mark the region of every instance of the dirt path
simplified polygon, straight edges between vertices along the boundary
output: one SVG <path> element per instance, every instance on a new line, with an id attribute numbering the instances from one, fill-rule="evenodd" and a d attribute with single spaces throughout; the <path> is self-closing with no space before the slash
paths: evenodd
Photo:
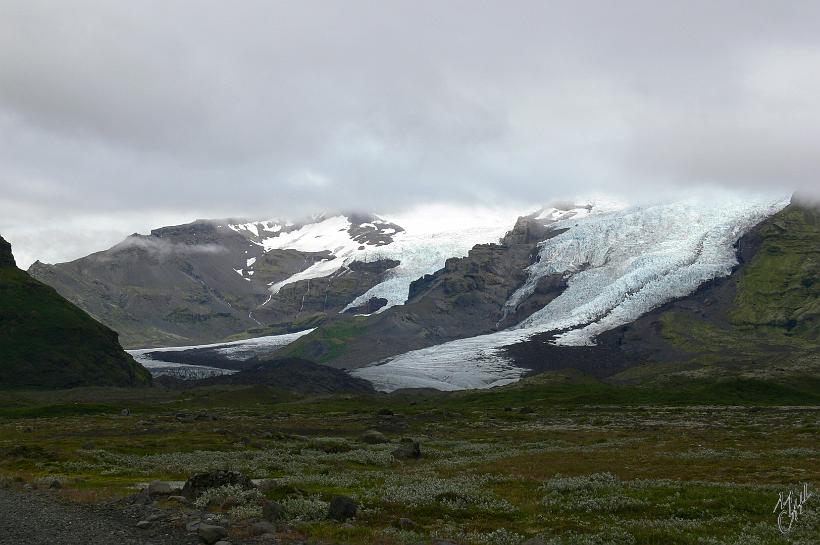
<path id="1" fill-rule="evenodd" d="M 7 545 L 192 545 L 198 543 L 198 539 L 192 535 L 165 525 L 155 524 L 145 530 L 134 527 L 137 521 L 129 519 L 123 512 L 108 506 L 84 505 L 65 503 L 45 492 L 34 492 L 11 489 L 0 489 L 0 544 Z"/>

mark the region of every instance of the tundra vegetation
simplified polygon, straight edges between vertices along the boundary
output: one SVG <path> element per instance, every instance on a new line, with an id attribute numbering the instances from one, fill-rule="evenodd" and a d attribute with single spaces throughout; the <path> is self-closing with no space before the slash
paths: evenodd
<path id="1" fill-rule="evenodd" d="M 183 481 L 195 472 L 222 469 L 241 471 L 259 485 L 250 491 L 231 485 L 211 490 L 186 506 L 162 499 L 159 504 L 185 512 L 205 510 L 229 527 L 235 544 L 248 538 L 267 498 L 282 506 L 276 530 L 281 542 L 411 544 L 445 539 L 468 545 L 516 545 L 536 537 L 548 544 L 815 544 L 820 536 L 820 495 L 809 499 L 786 539 L 779 533 L 773 511 L 780 493 L 820 482 L 817 385 L 798 382 L 769 388 L 765 382 L 733 380 L 659 389 L 604 386 L 576 374 L 547 373 L 501 389 L 446 394 L 427 392 L 385 395 L 296 396 L 267 387 L 210 387 L 178 392 L 157 387 L 137 390 L 101 388 L 47 392 L 0 392 L 0 480 L 14 487 L 15 480 L 37 486 L 61 483 L 52 493 L 73 501 L 110 501 L 134 494 L 141 485 L 155 480 Z M 358 506 L 354 519 L 340 523 L 327 517 L 330 500 L 340 495 L 352 498 Z M 403 437 L 420 441 L 421 458 L 393 456 Z"/>

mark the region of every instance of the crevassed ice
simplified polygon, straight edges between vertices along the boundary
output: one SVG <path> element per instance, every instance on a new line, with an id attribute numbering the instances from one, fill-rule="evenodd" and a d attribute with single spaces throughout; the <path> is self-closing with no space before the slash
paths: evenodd
<path id="1" fill-rule="evenodd" d="M 461 368 L 481 368 L 484 378 L 480 381 L 488 387 L 496 384 L 492 377 L 503 381 L 524 370 L 514 370 L 499 348 L 526 339 L 537 333 L 563 330 L 555 342 L 562 345 L 592 345 L 596 335 L 632 321 L 661 304 L 693 292 L 700 284 L 715 277 L 728 275 L 737 263 L 734 244 L 744 232 L 789 203 L 782 197 L 722 194 L 708 199 L 695 198 L 677 202 L 632 208 L 557 222 L 556 227 L 569 230 L 542 243 L 537 263 L 528 268 L 528 280 L 507 302 L 509 311 L 532 294 L 539 279 L 552 273 L 568 276 L 568 287 L 560 296 L 513 328 L 492 334 L 459 340 L 397 356 L 383 363 L 354 371 L 355 375 L 370 380 L 382 390 L 392 390 L 424 383 L 447 383 L 446 389 L 474 388 L 474 382 L 462 376 Z"/>

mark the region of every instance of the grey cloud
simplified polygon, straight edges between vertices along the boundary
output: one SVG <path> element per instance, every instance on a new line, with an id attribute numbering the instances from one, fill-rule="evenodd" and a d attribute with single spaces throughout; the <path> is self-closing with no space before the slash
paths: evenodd
<path id="1" fill-rule="evenodd" d="M 99 250 L 136 229 L 146 232 L 159 217 L 178 224 L 196 217 L 299 217 L 319 210 L 346 209 L 386 212 L 427 201 L 491 204 L 539 203 L 587 192 L 613 193 L 631 198 L 703 185 L 817 193 L 819 104 L 820 4 L 811 2 L 705 1 L 678 3 L 643 1 L 518 2 L 348 1 L 239 2 L 152 0 L 137 2 L 9 0 L 0 4 L 0 226 L 25 256 L 57 261 Z M 41 238 L 45 224 L 54 236 Z"/>

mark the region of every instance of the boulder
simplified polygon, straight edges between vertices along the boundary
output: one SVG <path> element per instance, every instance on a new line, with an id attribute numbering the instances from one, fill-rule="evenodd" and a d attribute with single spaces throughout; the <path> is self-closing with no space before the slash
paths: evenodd
<path id="1" fill-rule="evenodd" d="M 275 526 L 271 522 L 265 521 L 260 521 L 251 525 L 250 530 L 251 535 L 258 536 L 266 534 L 274 534 L 276 530 Z"/>
<path id="2" fill-rule="evenodd" d="M 212 545 L 226 537 L 227 537 L 227 530 L 220 526 L 213 525 L 202 523 L 200 523 L 197 530 L 197 533 L 201 540 L 208 545 Z"/>
<path id="3" fill-rule="evenodd" d="M 377 444 L 388 443 L 389 439 L 385 435 L 378 431 L 374 430 L 368 430 L 362 434 L 359 438 L 361 442 L 369 444 Z"/>
<path id="4" fill-rule="evenodd" d="M 161 481 L 156 480 L 149 483 L 147 489 L 150 496 L 166 495 L 170 495 L 173 491 L 171 487 L 168 483 Z"/>
<path id="5" fill-rule="evenodd" d="M 331 500 L 329 508 L 329 518 L 338 521 L 345 521 L 356 516 L 357 509 L 357 505 L 352 498 L 345 496 L 336 496 Z"/>
<path id="6" fill-rule="evenodd" d="M 263 517 L 266 521 L 273 522 L 278 521 L 281 517 L 283 511 L 283 507 L 279 503 L 271 501 L 265 501 L 262 506 L 262 511 Z"/>
<path id="7" fill-rule="evenodd" d="M 393 457 L 397 459 L 407 460 L 408 459 L 417 459 L 421 457 L 420 442 L 409 439 L 403 439 L 399 446 L 394 450 L 392 452 Z"/>
<path id="8" fill-rule="evenodd" d="M 253 485 L 249 478 L 239 472 L 219 470 L 196 474 L 187 480 L 181 492 L 183 496 L 190 499 L 194 499 L 207 490 L 211 488 L 215 488 L 230 484 L 235 485 L 239 485 L 246 489 L 252 489 Z"/>

